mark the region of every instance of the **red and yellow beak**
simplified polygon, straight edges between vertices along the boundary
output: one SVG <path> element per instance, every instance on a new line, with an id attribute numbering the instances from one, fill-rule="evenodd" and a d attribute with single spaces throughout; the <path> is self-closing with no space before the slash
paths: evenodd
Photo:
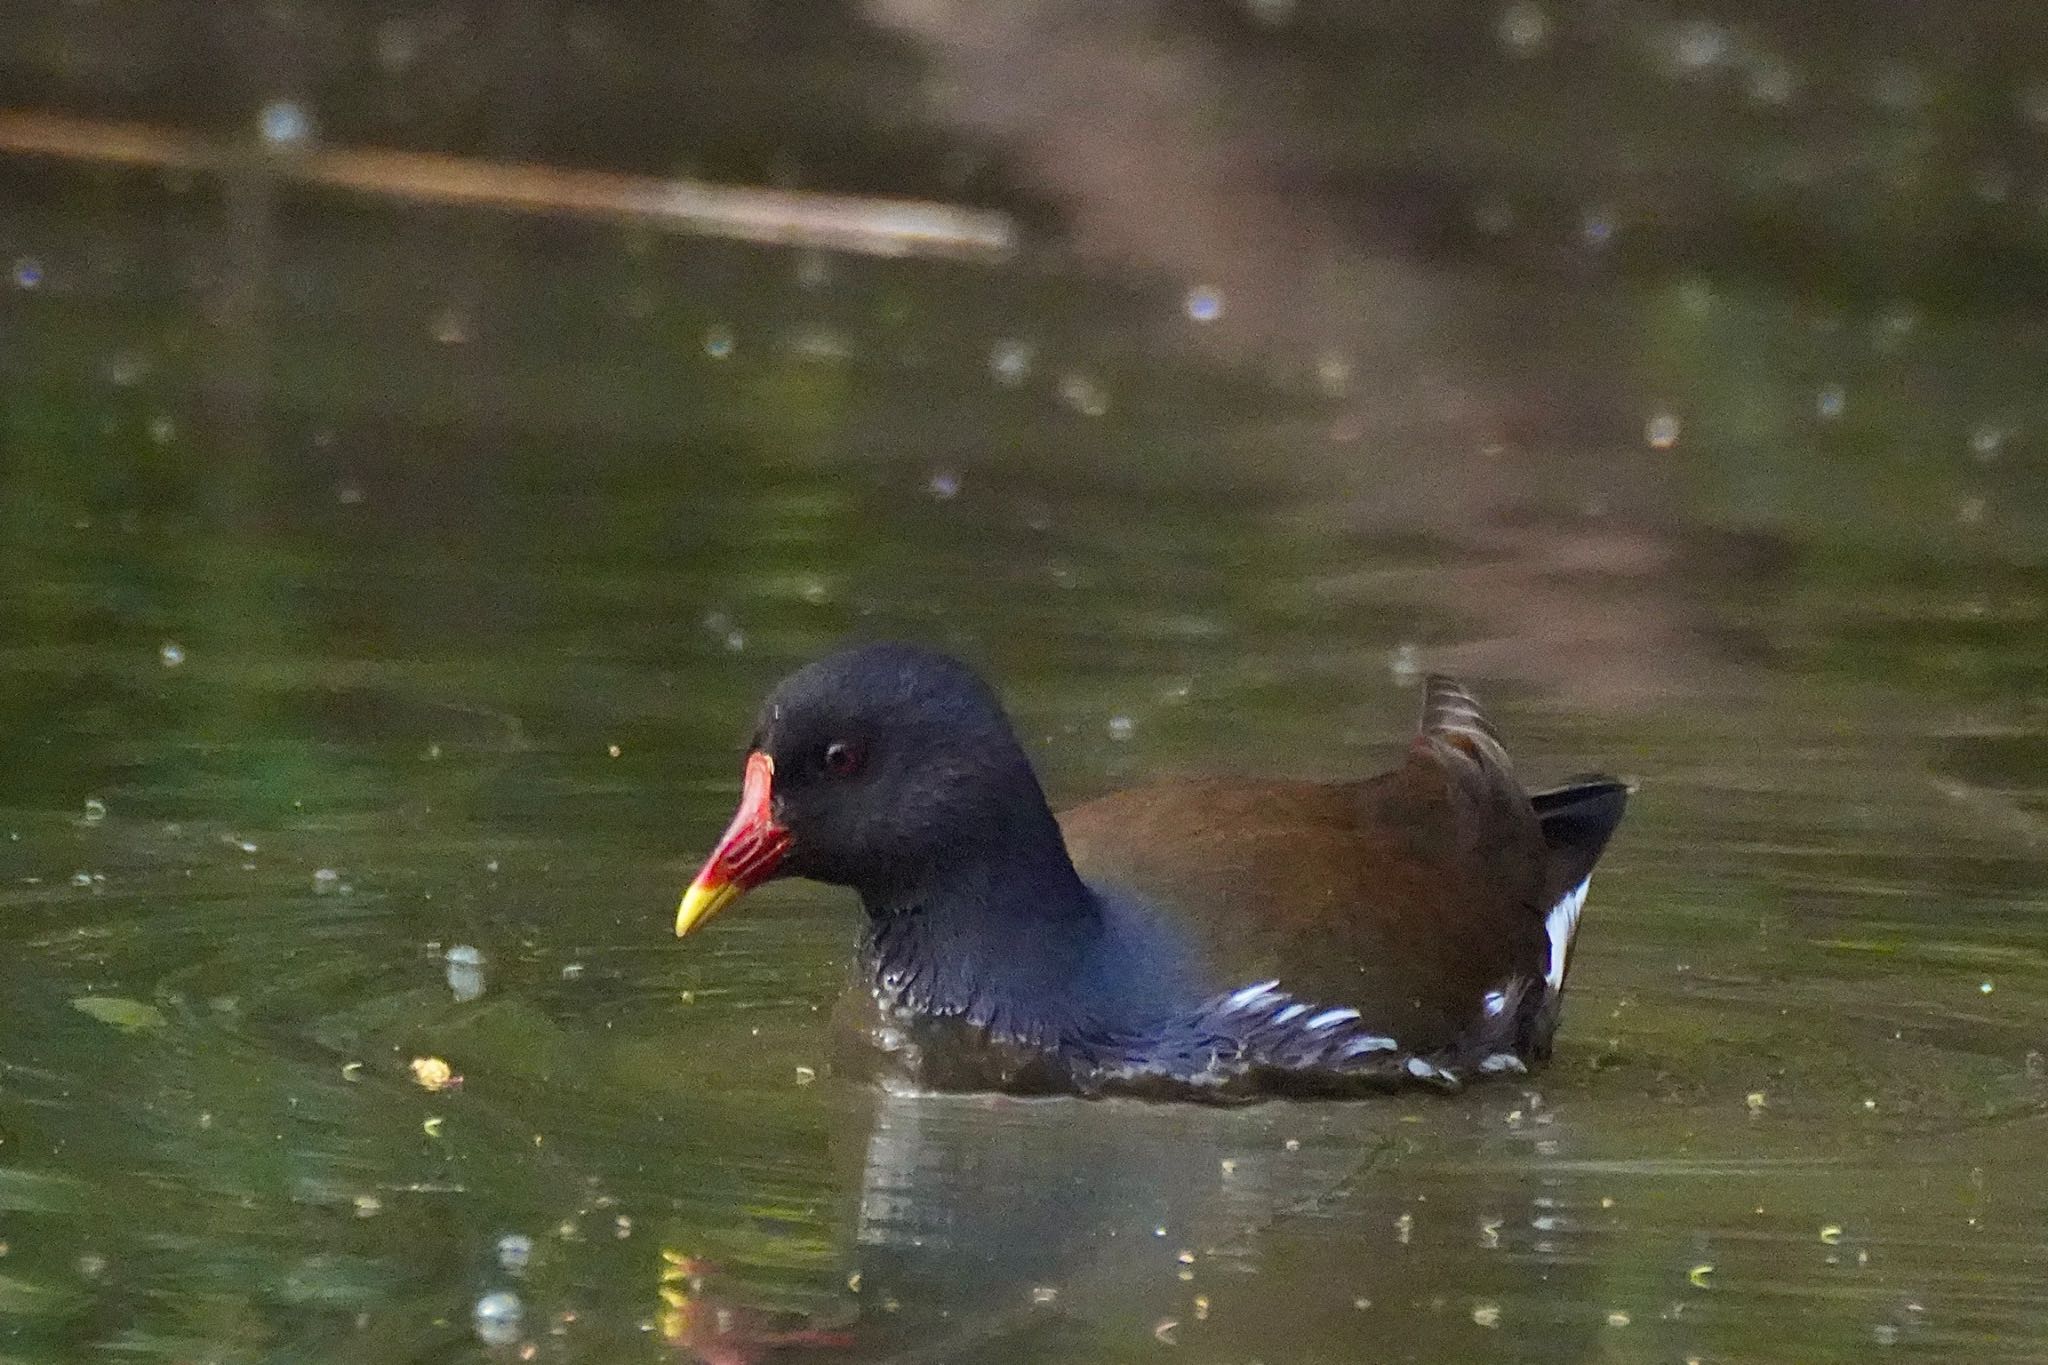
<path id="1" fill-rule="evenodd" d="M 680 901 L 674 926 L 679 938 L 691 932 L 771 875 L 790 845 L 790 832 L 773 818 L 773 759 L 757 750 L 747 757 L 741 800 L 735 816 Z"/>

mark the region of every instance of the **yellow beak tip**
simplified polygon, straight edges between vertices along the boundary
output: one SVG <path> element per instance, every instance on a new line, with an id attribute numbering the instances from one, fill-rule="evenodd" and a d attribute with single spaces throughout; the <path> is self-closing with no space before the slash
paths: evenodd
<path id="1" fill-rule="evenodd" d="M 739 888 L 731 883 L 710 887 L 694 882 L 685 892 L 679 903 L 675 921 L 675 934 L 680 938 L 699 928 L 739 894 Z"/>

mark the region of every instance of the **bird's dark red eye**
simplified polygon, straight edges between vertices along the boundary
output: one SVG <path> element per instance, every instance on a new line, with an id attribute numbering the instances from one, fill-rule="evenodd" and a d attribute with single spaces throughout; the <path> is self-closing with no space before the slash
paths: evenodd
<path id="1" fill-rule="evenodd" d="M 864 756 L 860 745 L 847 741 L 835 741 L 828 744 L 822 752 L 821 764 L 825 772 L 834 776 L 850 776 L 860 769 Z"/>

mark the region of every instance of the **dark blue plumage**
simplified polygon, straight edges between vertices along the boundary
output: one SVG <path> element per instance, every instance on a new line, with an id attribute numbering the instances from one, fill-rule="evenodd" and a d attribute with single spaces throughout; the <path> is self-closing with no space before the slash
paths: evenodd
<path id="1" fill-rule="evenodd" d="M 798 875 L 853 887 L 866 910 L 853 1028 L 887 1074 L 923 1086 L 1237 1100 L 1275 1093 L 1338 1094 L 1408 1085 L 1452 1088 L 1470 1074 L 1519 1069 L 1547 1054 L 1587 873 L 1621 813 L 1626 788 L 1602 778 L 1531 800 L 1513 779 L 1497 735 L 1461 688 L 1433 680 L 1422 730 L 1404 766 L 1366 784 L 1184 785 L 1125 794 L 1069 814 L 1066 831 L 1102 855 L 1110 880 L 1085 879 L 995 696 L 964 664 L 915 646 L 872 645 L 832 655 L 788 677 L 764 703 L 753 747 L 773 779 L 760 810 L 737 821 L 690 894 L 714 909 L 727 898 L 720 855 L 751 838 L 745 885 L 769 875 Z M 1127 837 L 1166 867 L 1167 882 L 1145 882 L 1145 860 L 1107 846 Z M 1176 860 L 1193 869 L 1214 905 L 1170 884 Z M 1231 793 L 1255 795 L 1258 819 L 1231 818 Z M 1278 905 L 1262 904 L 1258 884 L 1302 887 Z M 775 857 L 761 870 L 760 840 L 773 834 Z"/>

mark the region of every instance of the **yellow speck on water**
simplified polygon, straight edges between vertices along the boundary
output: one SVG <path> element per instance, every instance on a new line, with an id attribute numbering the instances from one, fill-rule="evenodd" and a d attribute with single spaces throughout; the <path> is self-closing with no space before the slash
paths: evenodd
<path id="1" fill-rule="evenodd" d="M 1033 1304 L 1043 1306 L 1055 1303 L 1058 1296 L 1058 1289 L 1048 1286 L 1037 1286 L 1032 1289 L 1030 1297 Z"/>
<path id="2" fill-rule="evenodd" d="M 1497 1303 L 1483 1302 L 1474 1306 L 1471 1311 L 1471 1318 L 1476 1325 L 1490 1329 L 1498 1328 L 1501 1320 L 1501 1309 Z"/>
<path id="3" fill-rule="evenodd" d="M 345 1081 L 355 1082 L 359 1081 L 364 1064 L 360 1061 L 351 1061 L 344 1064 L 341 1068 L 341 1073 Z"/>
<path id="4" fill-rule="evenodd" d="M 430 1091 L 438 1091 L 449 1088 L 456 1083 L 458 1079 L 447 1061 L 438 1057 L 415 1057 L 410 1064 L 410 1070 L 415 1083 Z"/>
<path id="5" fill-rule="evenodd" d="M 1688 1279 L 1690 1284 L 1697 1288 L 1706 1289 L 1712 1288 L 1710 1278 L 1716 1267 L 1710 1263 L 1700 1263 L 1692 1267 L 1688 1272 Z"/>
<path id="6" fill-rule="evenodd" d="M 1362 1296 L 1353 1299 L 1353 1304 L 1354 1310 L 1363 1311 L 1370 1309 L 1371 1305 L 1371 1299 Z"/>
<path id="7" fill-rule="evenodd" d="M 1823 1225 L 1819 1232 L 1819 1238 L 1822 1243 L 1828 1245 L 1835 1245 L 1839 1243 L 1843 1235 L 1843 1228 L 1837 1224 Z"/>
<path id="8" fill-rule="evenodd" d="M 847 1277 L 847 1287 L 850 1292 L 859 1293 L 862 1285 L 862 1273 L 856 1270 Z"/>
<path id="9" fill-rule="evenodd" d="M 795 1066 L 795 1082 L 800 1086 L 808 1085 L 815 1081 L 817 1073 L 814 1068 L 804 1065 Z"/>
<path id="10" fill-rule="evenodd" d="M 1161 1343 L 1167 1345 L 1177 1345 L 1177 1331 L 1180 1325 L 1177 1319 L 1168 1318 L 1158 1321 L 1153 1330 L 1153 1336 Z"/>
<path id="11" fill-rule="evenodd" d="M 441 1136 L 444 1119 L 435 1115 L 424 1120 L 422 1126 L 423 1131 L 427 1136 L 437 1138 Z"/>
<path id="12" fill-rule="evenodd" d="M 1210 1302 L 1208 1296 L 1197 1294 L 1192 1301 L 1196 1321 L 1205 1321 L 1208 1317 Z"/>
<path id="13" fill-rule="evenodd" d="M 1746 1105 L 1752 1113 L 1760 1111 L 1766 1107 L 1767 1099 L 1764 1091 L 1753 1091 L 1746 1096 Z"/>
<path id="14" fill-rule="evenodd" d="M 609 758 L 618 759 L 622 753 L 621 745 L 614 743 L 608 745 L 607 750 Z"/>
<path id="15" fill-rule="evenodd" d="M 1632 1317 L 1625 1311 L 1619 1310 L 1612 1310 L 1606 1316 L 1606 1324 L 1612 1328 L 1623 1328 L 1629 1326 Z"/>

